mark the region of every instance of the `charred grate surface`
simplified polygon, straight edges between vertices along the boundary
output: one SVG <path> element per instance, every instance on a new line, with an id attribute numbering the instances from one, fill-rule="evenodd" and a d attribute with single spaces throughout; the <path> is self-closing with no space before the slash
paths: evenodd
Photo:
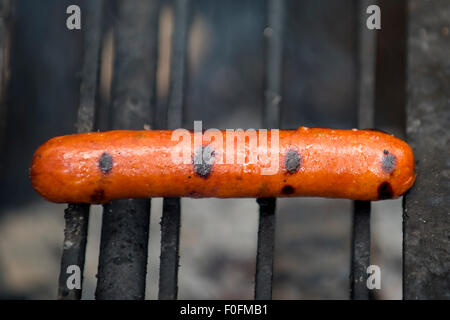
<path id="1" fill-rule="evenodd" d="M 186 58 L 188 33 L 190 18 L 191 0 L 175 0 L 174 7 L 174 30 L 172 38 L 172 55 L 170 75 L 170 84 L 167 111 L 166 115 L 168 129 L 176 129 L 182 126 L 184 110 L 184 102 L 186 71 Z M 173 300 L 177 299 L 178 289 L 179 245 L 181 221 L 181 198 L 163 198 L 163 210 L 161 222 L 161 249 L 160 262 L 159 289 L 158 298 L 161 300 Z"/>
<path id="2" fill-rule="evenodd" d="M 351 259 L 350 282 L 350 297 L 354 300 L 369 300 L 370 296 L 366 283 L 368 275 L 367 272 L 367 268 L 370 264 L 370 227 L 371 205 L 371 201 L 354 201 L 353 221 L 351 243 Z"/>
<path id="3" fill-rule="evenodd" d="M 147 258 L 150 216 L 150 202 L 146 199 L 127 199 L 129 200 L 114 201 L 105 205 L 103 216 L 99 262 L 99 266 L 97 278 L 97 287 L 95 295 L 97 299 L 115 300 L 119 299 L 140 300 L 144 299 L 145 293 L 145 280 L 147 264 Z"/>
<path id="4" fill-rule="evenodd" d="M 179 244 L 181 220 L 180 209 L 180 198 L 164 198 L 163 203 L 163 213 L 161 223 L 161 254 L 160 267 L 159 290 L 158 298 L 161 300 L 173 300 L 177 299 L 178 289 L 178 277 L 179 255 Z"/>
<path id="5" fill-rule="evenodd" d="M 76 126 L 78 133 L 94 131 L 94 124 L 95 110 L 99 79 L 100 50 L 101 46 L 102 28 L 102 20 L 103 0 L 87 2 L 83 12 L 84 16 L 84 28 L 89 31 L 84 32 L 83 51 L 84 56 L 82 70 L 80 90 L 80 104 Z M 65 222 L 64 243 L 59 280 L 58 295 L 58 299 L 63 300 L 77 300 L 81 299 L 82 293 L 82 288 L 69 290 L 67 286 L 67 280 L 70 275 L 67 271 L 67 268 L 72 265 L 79 266 L 82 277 L 84 269 L 90 206 L 88 205 L 69 204 L 68 208 L 65 211 Z"/>
<path id="6" fill-rule="evenodd" d="M 153 124 L 156 81 L 157 34 L 159 1 L 117 0 L 115 4 L 114 31 L 114 68 L 111 92 L 111 104 L 110 125 L 111 129 L 136 129 L 141 130 Z M 96 299 L 145 299 L 145 288 L 148 246 L 150 211 L 150 199 L 128 199 L 113 201 L 104 206 L 96 295 Z"/>
<path id="7" fill-rule="evenodd" d="M 82 295 L 82 289 L 69 289 L 67 285 L 68 278 L 72 273 L 68 271 L 69 266 L 77 266 L 80 268 L 81 276 L 81 285 L 83 282 L 83 272 L 85 260 L 85 255 L 87 240 L 89 213 L 90 205 L 86 204 L 81 205 L 73 204 L 69 204 L 64 214 L 65 222 L 64 238 L 63 253 L 61 261 L 61 266 L 59 278 L 58 297 L 59 300 L 80 300 Z"/>
<path id="8" fill-rule="evenodd" d="M 416 170 L 417 178 L 415 184 L 404 197 L 403 236 L 403 299 L 450 299 L 450 186 L 449 182 L 450 166 L 448 155 L 450 136 L 449 126 L 450 118 L 449 102 L 450 98 L 450 66 L 449 61 L 450 43 L 449 28 L 450 2 L 446 0 L 437 0 L 433 1 L 409 1 L 408 68 L 407 73 L 408 85 L 407 122 L 407 139 L 413 150 L 416 162 Z"/>
<path id="9" fill-rule="evenodd" d="M 255 300 L 267 300 L 272 298 L 273 263 L 275 235 L 275 220 L 276 198 L 259 198 L 257 201 L 260 207 L 259 218 L 259 224 L 256 267 L 255 282 Z"/>

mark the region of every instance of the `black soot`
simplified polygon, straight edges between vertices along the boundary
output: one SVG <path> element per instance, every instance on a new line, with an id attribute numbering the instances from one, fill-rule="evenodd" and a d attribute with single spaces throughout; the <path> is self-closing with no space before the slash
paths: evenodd
<path id="1" fill-rule="evenodd" d="M 208 178 L 211 173 L 214 161 L 214 151 L 212 147 L 208 145 L 209 146 L 204 146 L 198 149 L 194 154 L 193 165 L 195 174 L 203 178 Z"/>
<path id="2" fill-rule="evenodd" d="M 103 174 L 108 174 L 112 170 L 113 164 L 113 159 L 111 155 L 105 152 L 106 153 L 103 153 L 99 160 L 98 165 L 100 169 Z"/>
<path id="3" fill-rule="evenodd" d="M 384 155 L 382 161 L 382 167 L 383 171 L 388 172 L 386 173 L 391 173 L 395 170 L 396 166 L 397 159 L 396 158 L 394 155 L 384 152 Z"/>
<path id="4" fill-rule="evenodd" d="M 378 198 L 381 200 L 387 199 L 391 199 L 393 196 L 393 192 L 391 184 L 388 182 L 384 182 L 380 184 L 378 188 Z"/>
<path id="5" fill-rule="evenodd" d="M 302 159 L 301 158 L 300 154 L 294 149 L 290 149 L 286 154 L 285 161 L 285 166 L 287 173 L 292 174 L 298 171 L 300 167 Z"/>
<path id="6" fill-rule="evenodd" d="M 288 185 L 284 186 L 282 189 L 282 193 L 287 195 L 292 194 L 296 191 L 295 190 L 292 186 Z"/>
<path id="7" fill-rule="evenodd" d="M 93 203 L 101 203 L 105 198 L 105 193 L 103 189 L 95 189 L 93 194 L 92 194 L 90 198 Z"/>

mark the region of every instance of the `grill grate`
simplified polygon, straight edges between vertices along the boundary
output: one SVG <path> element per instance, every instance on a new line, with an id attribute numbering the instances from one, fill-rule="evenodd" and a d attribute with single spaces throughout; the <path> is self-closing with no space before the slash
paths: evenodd
<path id="1" fill-rule="evenodd" d="M 180 127 L 183 123 L 187 41 L 191 4 L 191 0 L 174 0 L 175 27 L 172 42 L 172 54 L 169 97 L 166 124 L 151 123 L 154 117 L 158 7 L 157 1 L 117 0 L 117 18 L 114 27 L 115 57 L 110 120 L 113 129 L 143 129 L 145 124 L 172 129 Z M 108 203 L 104 209 L 96 299 L 144 299 L 145 287 L 150 210 L 150 200 L 129 199 Z M 431 252 L 437 247 L 448 248 L 447 228 L 450 223 L 445 211 L 449 205 L 431 203 L 424 198 L 445 197 L 445 190 L 436 192 L 423 185 L 418 182 L 418 187 L 405 198 L 404 233 L 404 282 L 405 298 L 416 298 L 419 291 L 425 297 L 448 295 L 448 279 L 444 278 L 448 271 L 442 261 L 448 261 L 448 249 L 437 259 L 411 243 L 417 230 L 426 238 L 425 248 Z M 103 1 L 88 1 L 84 10 L 85 22 L 84 58 L 77 126 L 78 132 L 93 131 L 98 87 Z M 359 0 L 355 7 L 356 28 L 355 57 L 357 64 L 357 93 L 355 102 L 358 106 L 360 128 L 374 127 L 376 33 L 365 28 L 366 8 L 375 1 Z M 277 129 L 280 125 L 280 109 L 284 11 L 285 1 L 268 0 L 267 7 L 265 86 L 264 127 Z M 179 198 L 165 198 L 161 226 L 161 256 L 159 290 L 159 299 L 177 299 L 179 244 L 181 218 L 181 204 Z M 58 295 L 59 299 L 81 299 L 81 290 L 66 290 L 67 266 L 77 264 L 83 272 L 89 212 L 89 205 L 69 205 L 65 212 L 66 228 Z M 350 272 L 351 299 L 370 299 L 369 291 L 366 286 L 366 270 L 370 263 L 370 202 L 354 201 Z M 272 299 L 272 289 L 276 198 L 257 199 L 260 208 L 257 257 L 255 277 L 255 299 Z M 417 150 L 426 155 L 430 144 L 435 146 L 436 157 L 422 173 L 431 177 L 437 168 L 442 172 L 449 169 L 445 166 L 446 142 L 438 145 L 426 141 L 440 132 L 445 132 L 445 115 L 433 117 L 438 128 L 433 125 L 424 124 L 425 134 L 417 134 L 414 125 L 426 112 L 420 109 L 426 103 L 440 105 L 445 94 L 436 98 L 420 95 L 413 90 L 411 94 L 417 99 L 409 103 L 408 136 Z M 422 48 L 413 44 L 422 40 L 420 32 L 409 34 L 413 57 L 409 72 L 422 72 L 425 82 L 432 67 L 421 54 Z M 421 28 L 434 11 L 440 8 L 450 11 L 448 2 L 440 0 L 432 3 L 421 4 L 424 10 L 416 10 L 412 17 L 413 30 Z M 423 269 L 427 264 L 424 258 L 433 260 L 439 270 L 432 283 L 437 289 L 431 293 L 423 290 L 427 273 Z M 443 215 L 435 220 L 443 225 L 430 224 L 425 227 L 416 223 L 420 217 L 432 218 L 428 214 L 437 210 Z M 449 50 L 448 43 L 436 40 L 432 47 L 438 57 Z M 446 21 L 431 20 L 436 29 Z M 413 78 L 414 84 L 419 88 L 422 80 Z M 419 277 L 414 278 L 418 269 L 421 273 Z M 134 51 L 130 47 L 143 49 Z M 146 81 L 135 81 L 138 77 Z"/>
<path id="2" fill-rule="evenodd" d="M 263 115 L 263 126 L 267 128 L 280 128 L 281 79 L 282 59 L 282 52 L 283 44 L 282 40 L 283 30 L 283 14 L 285 3 L 284 1 L 270 0 L 267 6 L 267 26 L 264 32 L 266 39 L 266 65 L 265 74 L 266 78 L 265 89 L 265 103 Z M 275 236 L 275 222 L 276 198 L 261 198 L 257 200 L 260 207 L 259 211 L 259 225 L 256 266 L 255 281 L 255 299 L 262 299 L 266 300 L 272 298 L 273 261 Z"/>
<path id="3" fill-rule="evenodd" d="M 100 51 L 103 1 L 91 1 L 87 3 L 85 10 L 85 27 L 91 32 L 86 32 L 83 44 L 83 49 L 84 59 L 82 73 L 80 93 L 80 104 L 76 126 L 79 133 L 88 132 L 93 131 L 99 79 Z M 79 266 L 82 276 L 84 268 L 90 205 L 83 205 L 70 204 L 65 211 L 65 222 L 64 247 L 62 257 L 59 281 L 58 299 L 64 299 L 77 300 L 81 299 L 82 291 L 81 289 L 68 290 L 66 284 L 68 276 L 67 269 L 70 265 L 75 265 Z"/>
<path id="4" fill-rule="evenodd" d="M 358 128 L 374 128 L 374 99 L 376 40 L 375 33 L 367 28 L 365 23 L 366 15 L 366 9 L 369 5 L 374 4 L 374 1 L 362 0 L 357 2 L 355 8 L 356 24 L 355 28 L 356 32 L 355 41 L 357 83 L 357 88 L 356 101 L 358 113 Z M 353 205 L 352 228 L 351 253 L 350 276 L 350 295 L 351 299 L 362 300 L 369 300 L 369 291 L 366 285 L 367 277 L 367 268 L 370 264 L 370 229 L 371 203 L 364 201 L 354 201 Z"/>
<path id="5" fill-rule="evenodd" d="M 174 28 L 172 42 L 173 50 L 171 64 L 170 87 L 167 115 L 167 125 L 170 130 L 182 127 L 184 108 L 184 96 L 186 72 L 186 58 L 188 31 L 189 26 L 190 0 L 175 0 L 174 13 Z M 181 217 L 181 202 L 180 198 L 165 198 L 163 201 L 163 210 L 161 224 L 161 250 L 160 265 L 159 300 L 171 300 L 177 298 L 178 288 L 179 244 Z"/>
<path id="6" fill-rule="evenodd" d="M 111 129 L 143 129 L 148 126 L 152 126 L 155 107 L 157 30 L 159 5 L 158 1 L 122 0 L 116 2 L 116 21 L 113 29 L 114 37 L 114 73 L 111 92 L 110 125 Z M 125 199 L 110 202 L 104 206 L 96 295 L 96 299 L 145 299 L 145 286 L 150 215 L 150 199 Z"/>

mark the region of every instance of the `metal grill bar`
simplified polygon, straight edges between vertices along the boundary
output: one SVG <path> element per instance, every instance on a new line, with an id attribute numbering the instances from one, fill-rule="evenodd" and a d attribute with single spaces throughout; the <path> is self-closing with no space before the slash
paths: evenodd
<path id="1" fill-rule="evenodd" d="M 407 74 L 408 82 L 407 125 L 407 138 L 415 153 L 417 179 L 414 186 L 404 197 L 403 236 L 403 299 L 450 299 L 450 196 L 450 186 L 449 182 L 450 164 L 448 157 L 450 134 L 449 128 L 450 114 L 450 88 L 449 84 L 450 74 L 449 62 L 450 42 L 449 28 L 450 2 L 446 0 L 437 0 L 433 1 L 409 1 L 408 66 Z"/>
<path id="2" fill-rule="evenodd" d="M 170 77 L 170 88 L 167 115 L 167 123 L 168 129 L 175 129 L 182 126 L 184 107 L 184 97 L 186 70 L 186 58 L 189 20 L 190 0 L 175 0 L 174 9 L 174 29 L 172 37 L 172 55 Z M 172 300 L 177 299 L 178 287 L 179 245 L 179 240 L 181 221 L 181 202 L 180 198 L 164 198 L 163 203 L 163 211 L 161 223 L 161 250 L 160 263 L 159 300 Z"/>
<path id="3" fill-rule="evenodd" d="M 377 31 L 373 30 L 369 30 L 366 26 L 367 13 L 366 12 L 367 7 L 374 4 L 378 4 L 376 0 L 358 0 L 356 6 L 356 21 L 357 25 L 355 26 L 356 32 L 356 73 L 356 91 L 358 122 L 358 128 L 374 128 L 375 110 L 375 69 L 376 59 L 377 37 Z"/>
<path id="4" fill-rule="evenodd" d="M 179 246 L 179 236 L 180 232 L 181 216 L 180 212 L 181 208 L 180 202 L 180 198 L 164 198 L 163 203 L 163 213 L 161 223 L 161 246 L 160 267 L 159 290 L 159 294 L 158 298 L 161 300 L 173 300 L 177 299 L 178 287 Z"/>
<path id="5" fill-rule="evenodd" d="M 78 266 L 80 269 L 81 277 L 83 275 L 85 259 L 85 254 L 87 239 L 89 213 L 90 205 L 85 205 L 69 204 L 64 214 L 65 222 L 64 239 L 63 252 L 61 260 L 61 266 L 59 278 L 58 295 L 58 300 L 80 300 L 82 295 L 82 288 L 69 290 L 67 284 L 67 280 L 70 275 L 67 271 L 69 266 Z"/>
<path id="6" fill-rule="evenodd" d="M 258 244 L 257 249 L 257 256 L 255 280 L 255 299 L 260 300 L 268 300 L 272 298 L 273 261 L 275 236 L 275 220 L 276 198 L 260 198 L 256 200 L 260 206 L 259 219 Z"/>
<path id="7" fill-rule="evenodd" d="M 84 56 L 80 89 L 80 104 L 76 126 L 79 133 L 93 131 L 94 125 L 95 110 L 99 79 L 99 66 L 102 30 L 102 17 L 103 1 L 88 1 L 84 10 L 84 28 L 88 31 L 84 32 L 83 52 Z M 67 280 L 71 273 L 67 273 L 67 268 L 72 265 L 79 266 L 82 278 L 83 276 L 90 206 L 88 205 L 69 204 L 64 214 L 65 219 L 64 242 L 59 280 L 58 295 L 58 299 L 63 300 L 77 300 L 81 299 L 82 293 L 82 288 L 69 290 L 67 286 Z"/>
<path id="8" fill-rule="evenodd" d="M 283 44 L 283 13 L 285 4 L 283 0 L 268 0 L 267 16 L 267 26 L 264 31 L 264 34 L 266 38 L 266 66 L 265 75 L 266 79 L 264 96 L 265 96 L 264 112 L 263 117 L 263 126 L 266 128 L 279 128 L 280 124 L 281 81 L 282 60 Z"/>
<path id="9" fill-rule="evenodd" d="M 152 125 L 154 115 L 156 72 L 158 11 L 159 7 L 158 1 L 123 0 L 116 0 L 116 16 L 114 28 L 114 75 L 112 86 L 110 125 L 115 129 L 143 129 Z M 150 209 L 150 199 L 128 199 L 113 201 L 104 206 L 96 295 L 96 299 L 131 299 L 135 300 L 144 299 L 148 248 Z"/>
<path id="10" fill-rule="evenodd" d="M 376 32 L 366 28 L 366 8 L 375 1 L 363 0 L 356 1 L 356 24 L 355 28 L 356 32 L 356 45 L 355 49 L 356 55 L 356 100 L 358 116 L 358 128 L 372 128 L 374 124 L 375 64 L 376 48 Z M 368 289 L 366 285 L 367 277 L 367 268 L 370 264 L 370 229 L 371 203 L 366 201 L 354 201 L 353 206 L 351 250 L 350 291 L 350 298 L 357 300 L 367 300 L 370 298 Z"/>
<path id="11" fill-rule="evenodd" d="M 172 36 L 172 51 L 170 75 L 170 83 L 167 116 L 167 123 L 168 129 L 176 129 L 181 127 L 183 123 L 184 105 L 184 100 L 186 73 L 187 46 L 189 25 L 191 0 L 175 0 L 174 9 L 174 28 Z"/>
<path id="12" fill-rule="evenodd" d="M 371 205 L 370 201 L 354 201 L 353 205 L 353 216 L 351 248 L 352 249 L 351 258 L 350 285 L 351 299 L 358 300 L 369 300 L 369 291 L 366 285 L 367 277 L 366 269 L 370 264 L 370 227 Z"/>
<path id="13" fill-rule="evenodd" d="M 266 71 L 265 100 L 263 118 L 263 125 L 267 128 L 279 128 L 280 124 L 281 81 L 283 43 L 282 38 L 283 29 L 284 0 L 269 0 L 267 10 L 268 21 L 264 33 L 267 39 L 266 46 Z M 256 262 L 255 285 L 255 299 L 272 299 L 273 262 L 275 234 L 275 220 L 276 198 L 261 198 L 256 200 L 260 207 L 257 256 Z"/>
<path id="14" fill-rule="evenodd" d="M 97 285 L 96 292 L 96 299 L 101 300 L 129 299 L 130 300 L 143 300 L 145 296 L 145 286 L 147 259 L 150 213 L 150 201 L 146 199 L 128 199 L 124 200 L 112 201 L 104 206 L 100 250 Z"/>

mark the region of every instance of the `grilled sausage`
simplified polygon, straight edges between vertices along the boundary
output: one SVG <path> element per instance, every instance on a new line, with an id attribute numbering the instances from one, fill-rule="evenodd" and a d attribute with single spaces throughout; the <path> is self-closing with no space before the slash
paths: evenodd
<path id="1" fill-rule="evenodd" d="M 206 132 L 199 139 L 196 133 L 185 130 L 182 135 L 174 136 L 174 131 L 113 131 L 68 135 L 51 139 L 38 148 L 34 155 L 30 170 L 31 183 L 36 191 L 49 201 L 64 203 L 88 203 L 97 204 L 123 198 L 170 197 L 214 197 L 223 198 L 246 197 L 286 197 L 309 196 L 353 199 L 358 200 L 379 200 L 399 197 L 411 187 L 415 180 L 413 152 L 405 142 L 388 134 L 371 130 L 338 130 L 300 127 L 296 130 L 279 130 L 278 135 L 271 131 L 267 131 L 267 137 L 256 132 L 256 144 L 250 131 L 244 133 L 245 148 L 238 147 L 239 138 L 228 141 L 226 137 L 228 133 L 217 131 L 207 137 Z M 279 142 L 279 147 L 267 155 L 262 152 L 265 142 L 272 148 Z M 276 159 L 277 163 L 270 163 L 270 159 Z M 267 168 L 276 166 L 272 172 Z"/>

